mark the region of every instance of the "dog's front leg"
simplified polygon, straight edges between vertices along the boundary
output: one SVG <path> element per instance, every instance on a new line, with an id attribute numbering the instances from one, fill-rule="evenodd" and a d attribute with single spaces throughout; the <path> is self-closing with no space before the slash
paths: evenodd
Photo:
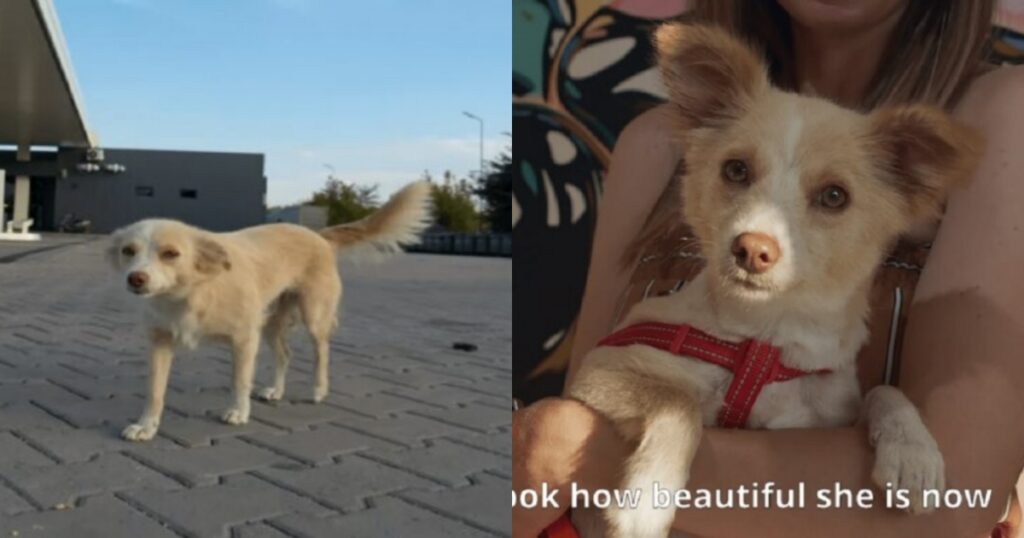
<path id="1" fill-rule="evenodd" d="M 254 366 L 259 344 L 259 332 L 254 332 L 233 339 L 233 405 L 228 408 L 221 417 L 224 422 L 235 425 L 244 424 L 248 422 L 250 411 L 250 396 L 254 373 Z"/>
<path id="2" fill-rule="evenodd" d="M 941 495 L 945 487 L 944 459 L 934 439 L 923 423 L 917 410 L 901 391 L 893 387 L 883 385 L 873 389 L 867 394 L 862 410 L 862 418 L 867 424 L 870 444 L 875 447 L 875 461 L 872 477 L 874 482 L 881 488 L 889 487 L 910 490 L 910 511 L 914 513 L 932 512 L 937 506 L 924 506 L 923 501 L 924 490 L 936 490 Z"/>
<path id="3" fill-rule="evenodd" d="M 581 371 L 569 392 L 612 420 L 626 439 L 638 442 L 636 450 L 627 460 L 619 492 L 623 500 L 630 494 L 633 502 L 620 505 L 613 503 L 605 512 L 608 525 L 604 535 L 610 538 L 663 538 L 669 536 L 675 516 L 674 494 L 688 483 L 690 465 L 700 440 L 703 428 L 698 398 L 695 391 L 682 379 L 662 378 L 648 374 L 644 367 L 630 368 L 630 364 L 643 364 L 627 354 L 602 351 L 590 354 L 586 360 L 597 359 Z M 655 490 L 661 490 L 656 499 Z"/>
<path id="4" fill-rule="evenodd" d="M 147 400 L 143 413 L 137 422 L 129 425 L 122 432 L 122 437 L 127 440 L 134 441 L 146 441 L 152 439 L 158 430 L 164 405 L 164 401 L 170 368 L 173 358 L 173 339 L 170 333 L 160 330 L 153 330 L 150 337 L 152 349 L 151 353 L 148 385 Z"/>

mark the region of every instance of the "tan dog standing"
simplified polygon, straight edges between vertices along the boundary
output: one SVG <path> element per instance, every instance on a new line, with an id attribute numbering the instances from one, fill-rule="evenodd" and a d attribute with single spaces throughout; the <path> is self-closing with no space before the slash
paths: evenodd
<path id="1" fill-rule="evenodd" d="M 147 403 L 140 419 L 123 430 L 123 438 L 135 441 L 150 440 L 158 431 L 171 362 L 176 347 L 194 348 L 203 338 L 227 342 L 233 350 L 233 402 L 221 417 L 228 424 L 245 424 L 249 419 L 251 385 L 262 331 L 276 357 L 274 383 L 258 394 L 268 401 L 282 398 L 290 355 L 286 342 L 286 331 L 297 310 L 315 345 L 316 359 L 312 400 L 319 403 L 328 393 L 329 334 L 335 326 L 342 285 L 335 261 L 338 252 L 367 246 L 382 252 L 398 251 L 400 245 L 414 243 L 428 223 L 430 184 L 416 181 L 397 192 L 380 210 L 357 222 L 326 228 L 318 233 L 293 224 L 268 224 L 227 233 L 212 233 L 177 221 L 156 219 L 142 220 L 113 233 L 109 259 L 124 276 L 128 291 L 148 299 L 147 324 L 152 348 Z"/>
<path id="2" fill-rule="evenodd" d="M 771 88 L 763 62 L 741 42 L 717 28 L 676 23 L 660 27 L 655 37 L 660 67 L 675 111 L 686 170 L 681 179 L 683 214 L 699 243 L 707 264 L 698 276 L 673 295 L 646 300 L 633 308 L 619 328 L 650 322 L 690 326 L 727 342 L 761 341 L 781 349 L 780 367 L 812 373 L 764 385 L 743 425 L 750 428 L 828 427 L 853 424 L 861 412 L 876 450 L 874 481 L 910 490 L 913 510 L 920 511 L 923 489 L 944 489 L 944 460 L 913 405 L 895 388 L 882 386 L 871 391 L 862 406 L 854 358 L 867 337 L 868 290 L 877 266 L 899 236 L 920 225 L 934 224 L 948 189 L 969 176 L 980 153 L 980 141 L 940 110 L 924 106 L 889 107 L 864 115 L 825 101 Z M 704 425 L 715 425 L 735 378 L 729 368 L 688 357 L 684 346 L 648 336 L 647 343 L 597 347 L 587 355 L 568 393 L 610 418 L 636 449 L 627 462 L 621 488 L 642 492 L 638 509 L 609 507 L 604 520 L 594 510 L 574 510 L 574 521 L 584 537 L 660 538 L 668 535 L 675 510 L 652 507 L 653 483 L 673 492 L 687 485 L 689 468 Z M 650 344 L 675 345 L 676 354 Z"/>

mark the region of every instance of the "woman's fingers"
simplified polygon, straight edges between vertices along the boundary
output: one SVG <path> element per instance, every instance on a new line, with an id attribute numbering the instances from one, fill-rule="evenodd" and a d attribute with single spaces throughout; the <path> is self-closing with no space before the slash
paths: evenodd
<path id="1" fill-rule="evenodd" d="M 581 489 L 612 488 L 627 453 L 625 444 L 608 422 L 594 411 L 575 400 L 553 398 L 540 401 L 514 412 L 512 425 L 513 473 L 513 493 L 518 501 L 512 512 L 513 538 L 534 538 L 548 525 L 553 522 L 570 507 L 573 485 Z"/>

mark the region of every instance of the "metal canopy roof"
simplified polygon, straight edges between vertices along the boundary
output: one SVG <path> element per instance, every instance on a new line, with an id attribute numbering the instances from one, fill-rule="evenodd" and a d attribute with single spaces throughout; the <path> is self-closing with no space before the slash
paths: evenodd
<path id="1" fill-rule="evenodd" d="M 1 0 L 0 5 L 0 144 L 80 146 L 93 146 L 94 142 L 88 128 L 62 33 L 51 0 Z"/>

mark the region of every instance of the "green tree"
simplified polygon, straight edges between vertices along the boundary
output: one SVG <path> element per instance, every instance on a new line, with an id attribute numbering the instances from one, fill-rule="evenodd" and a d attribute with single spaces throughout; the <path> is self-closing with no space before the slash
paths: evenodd
<path id="1" fill-rule="evenodd" d="M 473 202 L 474 189 L 466 179 L 457 180 L 450 171 L 445 171 L 443 183 L 435 183 L 427 171 L 423 178 L 432 183 L 433 210 L 435 222 L 446 230 L 453 232 L 474 232 L 480 229 L 481 220 Z"/>
<path id="2" fill-rule="evenodd" d="M 482 200 L 484 206 L 482 216 L 487 222 L 491 231 L 503 233 L 511 232 L 512 228 L 512 160 L 509 148 L 495 159 L 489 162 L 487 174 L 482 178 L 478 180 L 478 186 L 475 192 Z"/>
<path id="3" fill-rule="evenodd" d="M 314 194 L 309 203 L 312 205 L 326 207 L 328 214 L 328 225 L 336 225 L 358 220 L 372 213 L 379 206 L 377 188 L 376 184 L 368 186 L 351 183 L 329 176 L 325 186 Z"/>

